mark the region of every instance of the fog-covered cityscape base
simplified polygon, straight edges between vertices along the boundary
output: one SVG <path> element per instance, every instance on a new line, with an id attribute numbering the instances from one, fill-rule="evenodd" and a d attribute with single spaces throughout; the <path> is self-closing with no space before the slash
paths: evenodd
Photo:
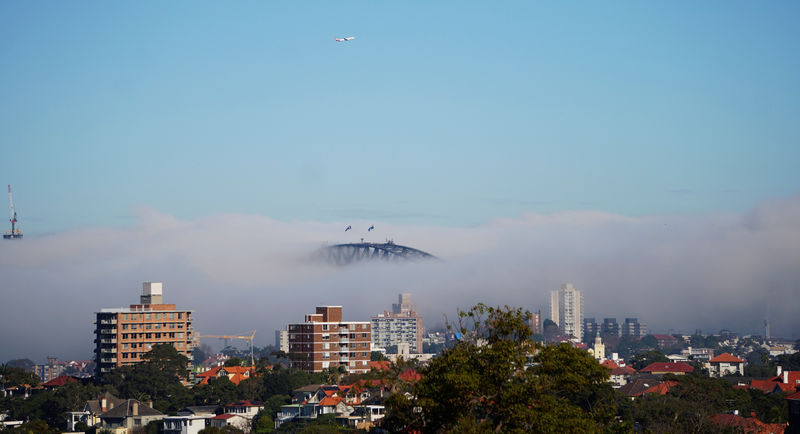
<path id="1" fill-rule="evenodd" d="M 747 212 L 683 216 L 654 216 L 632 217 L 592 211 L 579 211 L 550 214 L 524 213 L 514 218 L 496 219 L 471 228 L 389 224 L 378 221 L 317 222 L 311 221 L 278 221 L 262 215 L 228 214 L 185 220 L 149 208 L 137 209 L 138 223 L 126 228 L 97 227 L 63 231 L 4 245 L 0 253 L 4 307 L 0 321 L 1 361 L 25 356 L 36 360 L 52 354 L 64 358 L 88 358 L 92 352 L 93 313 L 101 308 L 126 306 L 137 302 L 143 281 L 164 281 L 164 301 L 195 312 L 195 329 L 202 334 L 234 334 L 257 329 L 256 345 L 273 344 L 275 330 L 302 319 L 302 315 L 323 304 L 343 305 L 346 320 L 364 320 L 390 307 L 399 292 L 411 292 L 428 329 L 443 325 L 444 317 L 478 303 L 519 306 L 549 315 L 549 292 L 567 281 L 584 291 L 586 317 L 639 317 L 653 332 L 717 332 L 723 327 L 742 334 L 763 332 L 763 321 L 769 317 L 773 335 L 794 338 L 800 327 L 796 299 L 800 277 L 800 196 L 764 201 Z M 312 261 L 312 252 L 327 244 L 361 240 L 378 242 L 387 240 L 426 251 L 442 259 L 408 264 L 363 263 L 341 268 Z"/>

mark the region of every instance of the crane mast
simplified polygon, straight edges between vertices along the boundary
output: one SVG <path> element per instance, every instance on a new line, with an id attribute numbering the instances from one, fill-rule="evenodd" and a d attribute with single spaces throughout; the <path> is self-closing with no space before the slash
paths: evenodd
<path id="1" fill-rule="evenodd" d="M 11 187 L 12 186 L 8 185 L 9 206 L 10 214 L 11 230 L 9 233 L 8 231 L 3 235 L 4 239 L 19 239 L 23 236 L 20 229 L 16 228 L 17 218 L 13 203 L 13 199 Z"/>

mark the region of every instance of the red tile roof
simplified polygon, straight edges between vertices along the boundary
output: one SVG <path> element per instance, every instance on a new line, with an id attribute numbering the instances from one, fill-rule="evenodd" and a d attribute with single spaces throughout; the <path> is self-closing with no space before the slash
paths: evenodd
<path id="1" fill-rule="evenodd" d="M 631 367 L 629 366 L 626 366 L 622 367 L 618 367 L 612 370 L 610 374 L 611 375 L 632 375 L 637 373 L 637 371 Z"/>
<path id="2" fill-rule="evenodd" d="M 225 420 L 231 418 L 238 415 L 229 413 L 227 414 L 221 414 L 216 416 L 210 419 Z"/>
<path id="3" fill-rule="evenodd" d="M 786 397 L 785 398 L 785 399 L 796 400 L 800 400 L 800 391 L 797 392 L 792 394 Z"/>
<path id="4" fill-rule="evenodd" d="M 677 338 L 671 335 L 663 334 L 655 334 L 651 336 L 655 337 L 658 340 L 673 340 L 677 341 Z"/>
<path id="5" fill-rule="evenodd" d="M 319 405 L 322 406 L 334 406 L 338 404 L 340 402 L 344 401 L 344 399 L 340 397 L 327 397 L 326 395 L 326 397 L 321 400 L 320 399 Z"/>
<path id="6" fill-rule="evenodd" d="M 605 366 L 612 370 L 618 368 L 619 366 L 617 363 L 612 360 L 605 360 L 600 364 L 603 366 Z"/>
<path id="7" fill-rule="evenodd" d="M 786 424 L 766 424 L 753 417 L 747 418 L 738 415 L 730 414 L 719 414 L 708 417 L 713 423 L 724 427 L 741 428 L 743 432 L 749 433 L 768 434 L 783 432 L 786 428 Z"/>
<path id="8" fill-rule="evenodd" d="M 643 395 L 647 394 L 656 393 L 660 395 L 664 395 L 673 387 L 679 384 L 677 381 L 668 381 L 658 384 L 647 389 L 642 392 Z"/>
<path id="9" fill-rule="evenodd" d="M 693 372 L 694 368 L 690 365 L 685 363 L 677 362 L 679 363 L 660 362 L 656 362 L 651 364 L 646 367 L 641 369 L 640 372 L 661 373 L 670 373 L 685 372 L 683 373 Z"/>
<path id="10" fill-rule="evenodd" d="M 734 356 L 729 353 L 724 353 L 720 355 L 713 358 L 708 361 L 711 363 L 744 363 L 744 361 Z"/>
<path id="11" fill-rule="evenodd" d="M 392 363 L 389 361 L 371 361 L 367 363 L 371 370 L 372 369 L 377 370 L 389 370 L 391 367 Z"/>
<path id="12" fill-rule="evenodd" d="M 71 376 L 66 375 L 62 375 L 51 380 L 41 385 L 47 387 L 54 387 L 63 386 L 69 383 L 73 383 L 79 381 Z"/>
<path id="13" fill-rule="evenodd" d="M 410 382 L 414 383 L 422 379 L 422 375 L 412 368 L 408 368 L 408 369 L 398 375 L 398 379 L 403 381 Z"/>
<path id="14" fill-rule="evenodd" d="M 783 371 L 781 375 L 779 376 L 782 383 L 785 374 L 788 380 L 788 384 L 796 385 L 800 385 L 800 371 Z"/>
<path id="15" fill-rule="evenodd" d="M 233 384 L 237 385 L 244 380 L 255 376 L 255 371 L 253 367 L 243 367 L 238 366 L 234 367 L 216 367 L 204 372 L 197 374 L 197 376 L 203 378 L 198 384 L 202 385 L 207 384 L 210 380 L 220 377 L 219 371 L 223 370 L 228 373 L 227 377 Z M 245 375 L 249 370 L 249 375 Z"/>

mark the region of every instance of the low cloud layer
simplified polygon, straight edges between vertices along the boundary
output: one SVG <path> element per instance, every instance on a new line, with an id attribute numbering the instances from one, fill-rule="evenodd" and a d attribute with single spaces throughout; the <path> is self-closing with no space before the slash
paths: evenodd
<path id="1" fill-rule="evenodd" d="M 164 281 L 165 301 L 194 311 L 196 333 L 227 334 L 257 329 L 256 345 L 274 344 L 274 331 L 290 322 L 299 321 L 318 304 L 341 304 L 346 320 L 362 320 L 391 307 L 399 292 L 411 292 L 429 328 L 442 324 L 444 315 L 480 302 L 520 306 L 549 315 L 549 291 L 568 281 L 585 292 L 586 316 L 598 318 L 636 316 L 654 331 L 718 331 L 725 327 L 740 333 L 763 333 L 763 320 L 770 317 L 773 334 L 796 338 L 800 328 L 800 196 L 766 202 L 745 213 L 682 217 L 666 216 L 632 217 L 587 211 L 543 215 L 530 213 L 469 228 L 399 225 L 376 222 L 283 222 L 256 215 L 219 215 L 187 221 L 149 209 L 140 210 L 138 224 L 128 228 L 91 228 L 3 243 L 0 251 L 2 310 L 0 317 L 0 362 L 25 356 L 41 362 L 46 355 L 85 359 L 91 357 L 93 312 L 105 307 L 119 307 L 138 302 L 142 281 Z M 370 263 L 340 268 L 309 262 L 309 253 L 326 243 L 353 242 L 362 237 L 379 243 L 387 239 L 432 253 L 444 260 L 395 265 Z M 354 231 L 341 232 L 348 223 Z M 376 231 L 365 231 L 373 223 Z"/>

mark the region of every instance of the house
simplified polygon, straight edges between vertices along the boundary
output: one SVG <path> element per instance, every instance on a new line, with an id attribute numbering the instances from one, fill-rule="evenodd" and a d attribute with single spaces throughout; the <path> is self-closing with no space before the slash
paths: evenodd
<path id="1" fill-rule="evenodd" d="M 306 401 L 313 396 L 323 385 L 321 384 L 310 384 L 297 389 L 293 390 L 292 395 L 292 404 L 301 403 Z"/>
<path id="2" fill-rule="evenodd" d="M 217 412 L 221 412 L 222 408 L 217 405 L 208 405 L 206 406 L 191 406 L 185 407 L 177 412 L 177 416 L 166 417 L 163 419 L 162 430 L 163 434 L 196 434 L 210 424 L 209 420 L 217 416 Z"/>
<path id="3" fill-rule="evenodd" d="M 199 415 L 176 416 L 164 417 L 162 425 L 162 434 L 198 434 L 199 431 L 206 428 L 207 420 L 217 416 L 213 414 Z"/>
<path id="4" fill-rule="evenodd" d="M 679 343 L 679 340 L 675 337 L 671 335 L 661 334 L 654 334 L 653 337 L 657 340 L 657 344 L 660 349 L 666 349 L 671 348 L 675 346 Z"/>
<path id="5" fill-rule="evenodd" d="M 652 394 L 665 395 L 672 388 L 679 384 L 677 381 L 671 380 L 657 384 L 646 389 L 642 392 L 641 396 Z"/>
<path id="6" fill-rule="evenodd" d="M 785 392 L 787 393 L 792 392 L 800 388 L 800 371 L 783 371 L 779 365 L 778 369 L 777 376 L 764 380 L 752 380 L 748 388 L 760 390 L 767 394 Z"/>
<path id="7" fill-rule="evenodd" d="M 165 415 L 135 399 L 128 399 L 122 405 L 116 406 L 99 415 L 103 429 L 112 431 L 116 434 L 124 434 L 136 429 L 144 428 L 149 422 L 163 419 Z"/>
<path id="8" fill-rule="evenodd" d="M 185 407 L 176 413 L 180 416 L 213 416 L 219 413 L 222 413 L 222 408 L 217 405 L 208 405 L 204 406 L 191 406 Z"/>
<path id="9" fill-rule="evenodd" d="M 694 367 L 686 363 L 655 362 L 640 370 L 640 372 L 653 374 L 654 375 L 661 375 L 666 374 L 683 375 L 694 371 Z"/>
<path id="10" fill-rule="evenodd" d="M 633 380 L 618 389 L 620 393 L 621 393 L 632 398 L 644 396 L 645 392 L 658 385 L 662 382 L 655 377 L 649 376 L 651 377 L 644 377 Z"/>
<path id="11" fill-rule="evenodd" d="M 282 424 L 294 419 L 314 419 L 321 415 L 328 414 L 335 414 L 338 416 L 349 416 L 353 411 L 353 405 L 359 404 L 363 396 L 364 391 L 350 386 L 324 385 L 318 385 L 317 390 L 313 394 L 307 395 L 307 390 L 298 395 L 298 390 L 295 391 L 295 397 L 302 396 L 308 396 L 303 402 L 297 402 L 293 400 L 293 404 L 281 406 L 281 410 L 277 415 L 275 422 L 276 429 Z"/>
<path id="12" fill-rule="evenodd" d="M 71 412 L 67 412 L 67 430 L 71 432 L 75 431 L 75 425 L 80 422 L 84 422 L 90 427 L 98 426 L 101 422 L 100 415 L 115 407 L 124 404 L 126 400 L 118 398 L 106 391 L 104 394 L 98 396 L 96 399 L 87 401 L 84 407 L 83 411 Z"/>
<path id="13" fill-rule="evenodd" d="M 385 416 L 384 395 L 376 393 L 369 398 L 363 401 L 359 404 L 353 406 L 353 411 L 348 414 L 343 414 L 336 417 L 336 421 L 343 426 L 353 429 L 369 431 L 380 420 Z"/>
<path id="14" fill-rule="evenodd" d="M 245 400 L 234 403 L 225 405 L 224 408 L 224 414 L 228 414 L 241 416 L 251 422 L 259 412 L 265 408 L 264 404 L 262 402 Z"/>
<path id="15" fill-rule="evenodd" d="M 627 384 L 629 380 L 633 375 L 637 374 L 636 370 L 629 366 L 625 366 L 623 367 L 617 367 L 611 370 L 610 375 L 610 382 L 612 383 L 612 387 L 617 388 L 621 387 Z"/>
<path id="16" fill-rule="evenodd" d="M 250 431 L 252 420 L 247 418 L 239 414 L 227 413 L 218 415 L 212 418 L 208 419 L 208 425 L 223 429 L 226 426 L 231 426 L 240 429 L 246 433 Z"/>
<path id="17" fill-rule="evenodd" d="M 681 355 L 685 356 L 688 360 L 691 356 L 691 359 L 701 361 L 707 361 L 714 357 L 714 349 L 708 348 L 692 348 L 691 346 L 686 349 L 681 350 Z"/>
<path id="18" fill-rule="evenodd" d="M 738 358 L 728 353 L 723 353 L 721 355 L 711 358 L 707 364 L 709 372 L 712 377 L 722 377 L 729 374 L 737 374 L 744 376 L 744 367 L 745 361 Z"/>
<path id="19" fill-rule="evenodd" d="M 219 366 L 196 375 L 200 380 L 198 384 L 203 385 L 208 384 L 209 381 L 223 377 L 228 378 L 233 383 L 238 386 L 241 381 L 255 376 L 255 371 L 254 367 L 229 366 L 229 367 Z"/>

